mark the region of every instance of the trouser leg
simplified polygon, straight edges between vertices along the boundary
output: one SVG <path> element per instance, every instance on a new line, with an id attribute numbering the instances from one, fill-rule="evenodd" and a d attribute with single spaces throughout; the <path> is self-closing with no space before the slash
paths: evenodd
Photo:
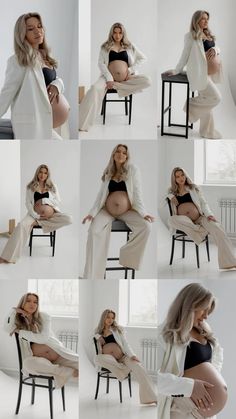
<path id="1" fill-rule="evenodd" d="M 95 217 L 91 223 L 88 233 L 87 243 L 86 250 L 86 261 L 83 278 L 88 279 L 104 279 L 105 270 L 110 238 L 111 225 L 114 218 L 103 208 Z"/>
<path id="2" fill-rule="evenodd" d="M 173 215 L 168 219 L 169 226 L 175 229 L 178 229 L 182 231 L 186 234 L 198 245 L 203 241 L 207 234 L 207 230 L 202 226 L 198 224 L 193 223 L 193 221 L 188 217 L 184 215 Z"/>
<path id="3" fill-rule="evenodd" d="M 131 210 L 116 218 L 118 218 L 125 222 L 131 230 L 129 241 L 125 245 L 121 247 L 120 252 L 120 256 L 119 261 L 122 266 L 132 268 L 136 270 L 140 269 L 147 241 L 151 231 L 151 224 L 140 215 L 140 214 L 133 210 Z"/>
<path id="4" fill-rule="evenodd" d="M 201 416 L 196 406 L 190 398 L 183 397 L 185 398 L 174 398 L 171 407 L 170 415 L 170 419 L 204 419 L 202 415 Z M 207 419 L 211 419 L 210 417 Z"/>
<path id="5" fill-rule="evenodd" d="M 101 109 L 103 99 L 105 94 L 106 88 L 106 80 L 102 75 L 97 81 L 88 91 L 82 101 L 79 108 L 79 128 L 86 131 L 93 125 L 96 117 L 99 113 Z"/>
<path id="6" fill-rule="evenodd" d="M 154 385 L 151 379 L 148 375 L 146 371 L 140 362 L 135 361 L 130 358 L 126 356 L 122 360 L 122 361 L 132 372 L 139 384 L 139 390 L 140 402 L 143 403 L 149 403 L 154 402 L 157 400 L 157 396 L 154 390 Z"/>
<path id="7" fill-rule="evenodd" d="M 208 231 L 216 244 L 218 248 L 218 259 L 219 267 L 222 268 L 236 267 L 236 258 L 234 254 L 234 250 L 231 242 L 220 223 L 212 221 L 207 220 L 206 216 L 201 216 L 197 222 L 204 227 L 204 229 Z"/>
<path id="8" fill-rule="evenodd" d="M 127 366 L 122 362 L 118 362 L 112 355 L 102 354 L 98 354 L 95 359 L 95 362 L 97 366 L 106 368 L 110 371 L 111 371 L 114 376 L 120 381 L 122 381 L 126 378 L 130 371 L 130 368 Z"/>
<path id="9" fill-rule="evenodd" d="M 130 78 L 126 81 L 120 82 L 116 82 L 114 83 L 114 87 L 117 91 L 119 97 L 123 97 L 128 96 L 135 93 L 140 92 L 144 89 L 150 86 L 151 84 L 150 78 L 144 75 L 137 75 L 135 76 L 130 76 Z"/>
<path id="10" fill-rule="evenodd" d="M 28 214 L 23 218 L 23 220 L 18 223 L 11 236 L 7 242 L 3 251 L 1 255 L 1 257 L 9 262 L 14 263 L 15 263 L 20 256 L 21 256 L 23 249 L 26 244 L 26 243 L 31 231 L 33 223 L 35 222 L 35 219 Z"/>
<path id="11" fill-rule="evenodd" d="M 55 212 L 52 217 L 46 220 L 37 220 L 38 224 L 43 227 L 43 232 L 46 233 L 51 232 L 60 228 L 64 226 L 68 225 L 72 223 L 72 217 L 64 213 L 56 212 Z"/>

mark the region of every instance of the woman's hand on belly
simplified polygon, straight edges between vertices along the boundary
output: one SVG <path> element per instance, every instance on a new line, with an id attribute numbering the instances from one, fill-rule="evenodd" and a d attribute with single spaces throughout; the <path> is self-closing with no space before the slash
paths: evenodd
<path id="1" fill-rule="evenodd" d="M 132 208 L 131 207 L 127 192 L 123 191 L 115 191 L 108 195 L 105 205 L 105 207 L 109 214 L 110 214 L 114 217 L 121 215 L 125 213 Z"/>
<path id="2" fill-rule="evenodd" d="M 51 84 L 49 84 L 47 88 L 48 95 L 51 106 L 57 99 L 58 101 L 58 97 L 59 93 L 58 89 L 55 85 Z"/>
<path id="3" fill-rule="evenodd" d="M 196 221 L 200 216 L 200 214 L 196 206 L 191 202 L 187 202 L 180 204 L 177 208 L 177 214 L 180 215 L 184 215 L 188 217 L 193 221 Z"/>
<path id="4" fill-rule="evenodd" d="M 194 379 L 194 385 L 192 393 L 191 398 L 197 407 L 200 408 L 208 410 L 213 404 L 212 398 L 207 390 L 207 389 L 212 388 L 215 386 L 205 381 Z"/>
<path id="5" fill-rule="evenodd" d="M 216 56 L 216 52 L 214 48 L 210 48 L 206 53 L 206 56 L 207 60 L 211 60 Z"/>
<path id="6" fill-rule="evenodd" d="M 36 213 L 40 215 L 40 219 L 44 220 L 52 217 L 55 211 L 54 208 L 46 204 L 41 204 L 41 199 L 39 205 L 37 201 L 34 207 Z"/>
<path id="7" fill-rule="evenodd" d="M 107 354 L 111 355 L 117 360 L 121 359 L 123 356 L 124 355 L 121 349 L 117 343 L 111 342 L 106 344 L 104 344 L 102 348 L 102 352 L 103 354 Z"/>

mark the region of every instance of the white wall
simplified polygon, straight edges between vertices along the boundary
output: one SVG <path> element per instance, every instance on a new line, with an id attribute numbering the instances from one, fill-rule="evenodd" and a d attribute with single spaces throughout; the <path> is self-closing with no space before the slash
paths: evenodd
<path id="1" fill-rule="evenodd" d="M 91 81 L 91 21 L 91 0 L 80 0 L 79 3 L 79 86 L 85 86 L 86 90 L 90 87 Z"/>
<path id="2" fill-rule="evenodd" d="M 224 361 L 222 374 L 227 384 L 229 395 L 228 401 L 224 410 L 216 417 L 220 419 L 227 419 L 233 417 L 235 413 L 234 401 L 236 388 L 235 381 L 235 371 L 234 367 L 235 363 L 235 352 L 236 338 L 231 325 L 236 316 L 235 303 L 236 284 L 234 280 L 229 279 L 224 281 L 218 280 L 205 280 L 203 286 L 210 289 L 212 293 L 216 296 L 218 302 L 216 310 L 209 316 L 209 322 L 213 330 L 214 334 L 219 340 L 220 343 L 224 350 Z M 187 284 L 193 282 L 190 280 L 158 280 L 158 296 L 158 309 L 159 323 L 163 322 L 170 304 L 181 289 Z"/>
<path id="3" fill-rule="evenodd" d="M 0 43 L 1 51 L 0 74 L 0 86 L 3 85 L 7 59 L 13 54 L 13 34 L 15 22 L 20 15 L 32 11 L 38 11 L 42 17 L 44 25 L 46 29 L 46 36 L 47 42 L 52 51 L 52 55 L 57 59 L 59 64 L 58 69 L 58 76 L 63 79 L 65 86 L 65 95 L 70 103 L 71 108 L 70 117 L 70 126 L 72 138 L 78 138 L 77 108 L 78 98 L 77 100 L 78 78 L 78 36 L 77 29 L 78 23 L 77 4 L 77 0 L 50 0 L 50 3 L 46 0 L 34 0 L 33 5 L 31 0 L 24 0 L 22 3 L 17 0 L 13 0 L 2 8 L 1 12 Z"/>
<path id="4" fill-rule="evenodd" d="M 4 232 L 8 231 L 8 219 L 16 219 L 18 222 L 20 218 L 20 141 L 0 141 L 0 180 L 1 202 L 0 225 L 0 232 Z"/>
<path id="5" fill-rule="evenodd" d="M 101 182 L 101 176 L 109 160 L 112 150 L 118 143 L 114 141 L 89 141 L 87 142 L 83 141 L 81 145 L 81 177 L 80 190 L 81 190 L 80 209 L 81 219 L 90 212 L 89 211 L 92 206 L 99 189 Z M 156 216 L 157 212 L 157 175 L 156 171 L 157 141 L 148 141 L 148 145 L 145 141 L 130 141 L 126 142 L 130 151 L 132 162 L 140 168 L 142 179 L 142 185 L 144 202 L 148 213 Z M 157 271 L 156 268 L 156 223 L 152 223 L 152 233 L 149 238 L 145 252 L 142 270 L 137 273 L 137 278 L 156 278 Z M 80 224 L 79 238 L 80 236 L 80 261 L 81 275 L 84 266 L 87 235 L 87 231 L 89 223 L 85 225 Z M 119 233 L 113 233 L 109 252 L 117 255 L 122 242 L 124 245 L 124 235 L 120 236 Z M 151 170 L 147 170 L 147 161 L 149 169 Z"/>

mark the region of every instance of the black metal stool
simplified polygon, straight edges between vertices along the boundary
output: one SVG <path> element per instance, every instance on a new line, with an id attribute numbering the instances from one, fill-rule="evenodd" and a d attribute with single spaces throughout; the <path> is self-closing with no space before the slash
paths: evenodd
<path id="1" fill-rule="evenodd" d="M 114 89 L 108 89 L 105 94 L 102 104 L 101 114 L 103 117 L 103 125 L 105 124 L 106 114 L 106 106 L 107 102 L 124 102 L 125 104 L 125 115 L 129 116 L 129 125 L 131 124 L 132 108 L 132 94 L 128 96 L 123 99 L 108 99 L 107 96 L 108 94 L 112 94 L 116 93 L 117 95 L 117 91 Z M 129 103 L 129 107 L 128 105 Z"/>
<path id="2" fill-rule="evenodd" d="M 49 237 L 50 239 L 50 245 L 52 248 L 52 257 L 54 257 L 55 251 L 56 233 L 55 229 L 54 231 L 47 234 L 34 234 L 34 230 L 42 229 L 42 227 L 38 225 L 39 226 L 33 226 L 32 230 L 31 231 L 29 243 L 30 251 L 30 257 L 32 254 L 32 250 L 33 238 L 36 237 Z"/>
<path id="3" fill-rule="evenodd" d="M 126 233 L 126 240 L 128 243 L 130 233 L 132 232 L 130 228 L 126 225 L 126 223 L 121 220 L 115 219 L 112 223 L 111 232 L 122 232 Z M 124 271 L 125 273 L 125 278 L 123 279 L 127 279 L 128 277 L 128 271 L 131 271 L 131 279 L 135 279 L 135 269 L 127 267 L 117 266 L 114 266 L 110 267 L 106 267 L 106 271 Z M 109 257 L 111 258 L 107 258 L 107 261 L 119 261 L 119 257 Z M 106 278 L 105 276 L 104 279 Z"/>
<path id="4" fill-rule="evenodd" d="M 172 136 L 188 138 L 188 132 L 189 128 L 193 129 L 193 124 L 189 124 L 189 99 L 190 91 L 189 82 L 186 73 L 182 73 L 170 76 L 163 74 L 161 75 L 162 81 L 162 92 L 161 115 L 161 136 L 165 135 Z M 186 117 L 185 124 L 178 124 L 172 123 L 171 117 L 172 105 L 172 84 L 176 84 L 182 84 L 186 85 L 187 89 L 186 104 Z M 168 113 L 168 127 L 172 127 L 172 126 L 185 128 L 185 134 L 182 134 L 167 132 L 164 131 L 164 116 L 167 111 Z M 165 86 L 166 82 L 169 86 L 169 96 L 168 105 L 165 109 Z M 194 97 L 194 92 L 192 92 L 192 97 Z"/>
<path id="5" fill-rule="evenodd" d="M 6 140 L 10 139 L 14 139 L 14 134 L 12 128 L 11 120 L 9 119 L 2 119 L 1 117 L 0 122 L 0 139 Z"/>

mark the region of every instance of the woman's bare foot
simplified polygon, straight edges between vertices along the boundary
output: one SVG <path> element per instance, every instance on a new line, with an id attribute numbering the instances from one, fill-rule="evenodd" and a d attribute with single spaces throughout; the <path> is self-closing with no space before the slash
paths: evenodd
<path id="1" fill-rule="evenodd" d="M 6 263 L 5 264 L 11 263 L 6 260 L 0 257 L 0 264 Z"/>
<path id="2" fill-rule="evenodd" d="M 78 377 L 79 374 L 77 369 L 74 369 L 73 372 L 72 376 L 74 377 Z"/>

